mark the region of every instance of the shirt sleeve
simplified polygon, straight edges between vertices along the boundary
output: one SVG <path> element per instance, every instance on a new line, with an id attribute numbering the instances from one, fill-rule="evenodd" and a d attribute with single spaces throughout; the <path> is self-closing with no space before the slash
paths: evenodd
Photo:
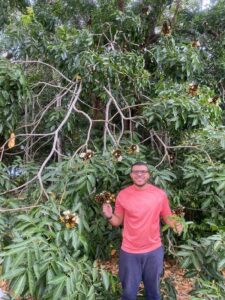
<path id="1" fill-rule="evenodd" d="M 163 199 L 161 213 L 160 215 L 164 218 L 168 216 L 171 216 L 172 214 L 171 209 L 170 207 L 168 198 L 166 194 L 164 192 L 163 195 Z"/>
<path id="2" fill-rule="evenodd" d="M 119 193 L 116 199 L 115 208 L 114 214 L 115 213 L 117 215 L 123 216 L 124 214 L 124 209 L 122 205 L 121 204 L 121 194 Z"/>

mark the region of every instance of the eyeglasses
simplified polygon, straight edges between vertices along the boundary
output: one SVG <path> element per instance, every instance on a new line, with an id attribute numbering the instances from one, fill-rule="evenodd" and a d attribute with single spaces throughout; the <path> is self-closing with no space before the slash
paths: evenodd
<path id="1" fill-rule="evenodd" d="M 135 174 L 146 174 L 149 172 L 146 170 L 133 170 L 132 173 Z"/>

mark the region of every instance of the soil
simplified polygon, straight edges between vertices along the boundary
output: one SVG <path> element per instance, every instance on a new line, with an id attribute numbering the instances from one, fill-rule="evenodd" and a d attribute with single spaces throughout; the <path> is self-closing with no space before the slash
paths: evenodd
<path id="1" fill-rule="evenodd" d="M 174 261 L 165 261 L 165 269 L 164 278 L 170 277 L 172 280 L 174 285 L 177 292 L 177 300 L 190 300 L 191 298 L 189 294 L 192 289 L 193 289 L 194 279 L 186 278 L 184 276 L 185 271 L 178 266 L 177 265 Z"/>

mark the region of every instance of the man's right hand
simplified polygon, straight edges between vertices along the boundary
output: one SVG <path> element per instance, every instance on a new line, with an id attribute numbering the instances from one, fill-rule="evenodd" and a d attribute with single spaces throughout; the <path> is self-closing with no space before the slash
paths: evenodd
<path id="1" fill-rule="evenodd" d="M 104 216 L 107 218 L 108 218 L 112 217 L 113 213 L 113 210 L 111 205 L 107 203 L 104 203 L 102 207 L 102 211 Z"/>
<path id="2" fill-rule="evenodd" d="M 117 215 L 113 213 L 113 211 L 112 206 L 108 203 L 104 203 L 102 206 L 102 210 L 104 217 L 108 219 L 108 220 L 111 225 L 116 227 L 121 225 L 123 222 L 123 215 Z"/>

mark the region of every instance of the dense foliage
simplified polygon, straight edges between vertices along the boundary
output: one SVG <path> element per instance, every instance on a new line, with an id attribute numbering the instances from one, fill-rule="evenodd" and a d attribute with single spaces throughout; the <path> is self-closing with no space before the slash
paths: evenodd
<path id="1" fill-rule="evenodd" d="M 2 269 L 2 278 L 8 281 L 14 298 L 20 296 L 25 298 L 31 296 L 35 299 L 117 299 L 120 291 L 117 278 L 105 270 L 98 261 L 109 258 L 120 247 L 120 229 L 113 229 L 101 215 L 101 202 L 107 200 L 113 202 L 118 191 L 130 183 L 129 174 L 131 164 L 136 161 L 147 161 L 152 175 L 151 181 L 166 190 L 176 217 L 184 223 L 184 234 L 179 238 L 165 227 L 164 241 L 167 253 L 180 261 L 187 271 L 187 276 L 196 278 L 192 299 L 225 299 L 224 285 L 225 253 L 224 237 L 225 223 L 225 158 L 224 107 L 225 73 L 224 29 L 225 0 L 218 0 L 209 8 L 204 10 L 194 1 L 189 2 L 157 0 L 133 1 L 123 0 L 73 1 L 69 0 L 43 1 L 26 1 L 0 1 L 6 13 L 0 20 L 1 31 L 0 86 L 0 214 L 0 245 Z M 162 286 L 164 299 L 176 299 L 176 292 L 166 280 Z"/>

